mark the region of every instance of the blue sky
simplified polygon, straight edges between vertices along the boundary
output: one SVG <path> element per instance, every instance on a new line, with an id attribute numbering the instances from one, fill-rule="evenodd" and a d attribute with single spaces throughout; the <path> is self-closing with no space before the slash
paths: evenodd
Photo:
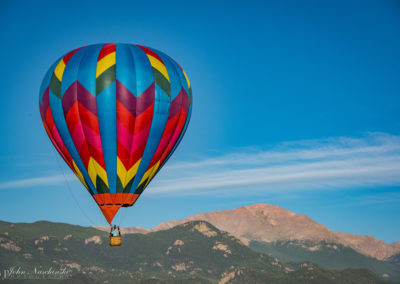
<path id="1" fill-rule="evenodd" d="M 122 225 L 152 227 L 163 221 L 181 218 L 203 211 L 223 210 L 256 203 L 274 204 L 300 214 L 305 214 L 335 231 L 372 235 L 387 242 L 400 241 L 400 110 L 400 16 L 400 4 L 396 1 L 243 1 L 117 1 L 103 1 L 2 1 L 0 5 L 0 84 L 1 88 L 0 123 L 0 219 L 15 222 L 30 222 L 43 219 L 85 225 L 106 223 L 93 201 L 55 152 L 42 126 L 38 106 L 39 86 L 47 68 L 62 54 L 79 46 L 102 42 L 120 42 L 142 44 L 161 50 L 179 62 L 185 70 L 192 84 L 194 101 L 191 123 L 179 148 L 133 208 L 121 210 L 114 221 Z"/>

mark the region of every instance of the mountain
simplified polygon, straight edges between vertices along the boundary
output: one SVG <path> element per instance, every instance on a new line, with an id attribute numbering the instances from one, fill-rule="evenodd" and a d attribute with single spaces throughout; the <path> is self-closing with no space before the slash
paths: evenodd
<path id="1" fill-rule="evenodd" d="M 380 260 L 386 260 L 396 254 L 400 253 L 400 242 L 395 242 L 391 244 L 386 244 L 386 243 L 371 236 L 364 236 L 339 232 L 335 234 L 342 240 L 342 244 L 347 245 L 360 252 Z"/>
<path id="2" fill-rule="evenodd" d="M 302 262 L 306 261 L 314 263 L 330 269 L 342 270 L 348 268 L 358 268 L 369 269 L 384 279 L 400 281 L 400 265 L 394 262 L 377 260 L 376 258 L 369 257 L 361 254 L 349 247 L 334 243 L 306 241 L 286 240 L 288 241 L 264 242 L 260 242 L 254 241 L 250 242 L 249 247 L 254 250 L 276 258 L 284 262 Z"/>
<path id="3" fill-rule="evenodd" d="M 272 242 L 284 240 L 327 242 L 339 244 L 349 247 L 362 254 L 381 260 L 385 260 L 396 254 L 400 253 L 400 242 L 388 244 L 371 236 L 363 236 L 344 233 L 336 233 L 324 226 L 316 222 L 305 215 L 295 213 L 277 206 L 264 204 L 258 204 L 230 210 L 218 211 L 207 213 L 200 213 L 181 220 L 165 222 L 151 229 L 137 227 L 123 228 L 123 233 L 146 233 L 164 230 L 189 221 L 202 220 L 209 222 L 221 230 L 229 232 L 244 243 L 248 245 L 251 241 L 266 242 Z M 110 228 L 98 226 L 97 228 L 103 230 L 108 230 Z"/>
<path id="4" fill-rule="evenodd" d="M 207 221 L 221 230 L 229 232 L 251 248 L 277 258 L 283 261 L 299 262 L 304 261 L 311 261 L 330 269 L 363 268 L 369 269 L 382 277 L 393 279 L 400 279 L 400 264 L 391 258 L 400 253 L 400 242 L 389 244 L 370 236 L 364 236 L 342 233 L 336 233 L 306 216 L 295 213 L 279 207 L 263 204 L 258 204 L 231 210 L 217 211 L 209 213 L 200 213 L 181 220 L 165 222 L 151 229 L 147 229 L 136 227 L 124 228 L 123 233 L 148 233 L 168 229 L 188 221 L 201 220 Z M 108 230 L 105 226 L 98 229 Z"/>
<path id="5" fill-rule="evenodd" d="M 43 277 L 60 277 L 56 282 L 63 283 L 216 283 L 222 284 L 231 283 L 386 283 L 370 271 L 363 269 L 348 269 L 340 271 L 328 270 L 307 262 L 285 264 L 275 258 L 254 251 L 230 234 L 219 230 L 211 224 L 204 221 L 190 221 L 169 229 L 145 234 L 129 234 L 123 236 L 123 243 L 121 247 L 109 247 L 108 242 L 108 233 L 95 229 L 59 223 L 42 222 L 31 223 L 33 224 L 0 222 L 0 266 L 2 283 L 16 283 L 10 278 L 10 270 L 25 272 L 18 275 L 20 283 L 44 283 Z M 62 277 L 53 271 L 61 271 L 66 269 Z"/>
<path id="6" fill-rule="evenodd" d="M 388 261 L 393 263 L 396 264 L 400 265 L 400 253 L 395 255 L 394 255 L 389 258 Z"/>

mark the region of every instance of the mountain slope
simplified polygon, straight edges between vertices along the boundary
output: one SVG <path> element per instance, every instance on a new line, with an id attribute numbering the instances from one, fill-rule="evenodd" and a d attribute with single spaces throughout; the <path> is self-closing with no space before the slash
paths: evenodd
<path id="1" fill-rule="evenodd" d="M 384 242 L 373 237 L 368 235 L 364 236 L 352 234 L 337 232 L 336 234 L 342 242 L 342 244 L 345 244 L 360 252 L 380 260 L 387 260 L 392 256 L 400 252 L 400 242 L 395 242 L 391 244 L 387 244 Z"/>
<path id="2" fill-rule="evenodd" d="M 363 268 L 368 269 L 385 279 L 396 280 L 400 280 L 400 265 L 386 261 L 381 261 L 361 254 L 349 247 L 333 243 L 305 241 L 292 241 L 283 241 L 271 242 L 269 243 L 252 241 L 249 245 L 249 247 L 256 251 L 275 257 L 284 262 L 300 262 L 309 261 L 330 269 L 335 269 L 340 270 L 348 268 Z"/>
<path id="3" fill-rule="evenodd" d="M 389 258 L 388 261 L 395 264 L 400 265 L 400 253 L 395 255 L 394 255 Z"/>
<path id="4" fill-rule="evenodd" d="M 233 209 L 193 215 L 181 220 L 165 222 L 151 229 L 147 229 L 135 227 L 123 229 L 125 233 L 148 233 L 167 229 L 188 221 L 203 220 L 209 222 L 221 230 L 229 232 L 251 248 L 286 262 L 297 262 L 310 261 L 330 269 L 361 268 L 367 268 L 385 279 L 400 279 L 400 264 L 398 260 L 398 253 L 400 249 L 400 242 L 387 244 L 370 236 L 363 236 L 333 232 L 326 227 L 317 223 L 305 215 L 299 215 L 279 207 L 261 204 Z M 108 228 L 98 227 L 107 231 Z"/>
<path id="5" fill-rule="evenodd" d="M 264 204 L 257 204 L 231 210 L 217 211 L 206 213 L 200 213 L 181 220 L 165 222 L 151 229 L 147 229 L 136 227 L 126 228 L 122 229 L 124 233 L 148 233 L 171 228 L 175 226 L 189 221 L 202 220 L 209 222 L 221 230 L 229 232 L 244 243 L 248 245 L 251 241 L 266 242 L 274 242 L 284 240 L 311 241 L 318 242 L 326 242 L 339 244 L 350 247 L 361 254 L 381 260 L 385 260 L 400 252 L 400 242 L 389 244 L 370 236 L 364 236 L 342 233 L 336 233 L 306 216 L 298 214 L 276 206 Z M 109 230 L 105 227 L 95 227 L 104 230 Z"/>
<path id="6" fill-rule="evenodd" d="M 108 233 L 99 230 L 64 224 L 45 222 L 39 222 L 31 224 L 15 224 L 0 222 L 0 271 L 13 267 L 21 267 L 32 272 L 37 267 L 44 269 L 65 267 L 69 269 L 71 278 L 60 281 L 62 283 L 130 283 L 295 283 L 337 283 L 340 279 L 340 283 L 384 283 L 377 276 L 366 270 L 357 270 L 331 271 L 308 263 L 294 264 L 283 264 L 276 259 L 251 250 L 240 241 L 228 233 L 220 231 L 210 224 L 203 221 L 192 221 L 167 230 L 145 234 L 132 234 L 123 236 L 123 245 L 119 247 L 108 247 Z M 41 279 L 31 280 L 27 283 L 44 283 Z M 7 277 L 3 282 L 7 283 Z"/>

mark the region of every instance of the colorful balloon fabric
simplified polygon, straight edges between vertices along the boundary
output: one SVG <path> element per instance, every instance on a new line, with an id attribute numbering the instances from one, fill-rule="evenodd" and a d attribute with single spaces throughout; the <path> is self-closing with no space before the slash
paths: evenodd
<path id="1" fill-rule="evenodd" d="M 159 51 L 139 45 L 110 43 L 91 45 L 73 50 L 54 63 L 45 76 L 42 82 L 39 102 L 41 117 L 48 136 L 61 156 L 91 194 L 99 206 L 110 224 L 121 206 L 132 206 L 146 187 L 171 156 L 181 140 L 188 126 L 192 105 L 192 93 L 190 83 L 183 69 L 170 57 Z"/>

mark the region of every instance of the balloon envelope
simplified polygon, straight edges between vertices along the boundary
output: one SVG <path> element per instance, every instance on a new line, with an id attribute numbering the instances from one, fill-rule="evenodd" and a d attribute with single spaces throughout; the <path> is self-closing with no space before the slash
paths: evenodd
<path id="1" fill-rule="evenodd" d="M 109 43 L 86 46 L 73 50 L 55 62 L 44 77 L 41 87 L 39 102 L 41 117 L 48 136 L 59 153 L 96 201 L 109 224 L 121 206 L 132 206 L 149 183 L 170 157 L 183 137 L 189 122 L 192 105 L 192 93 L 190 83 L 183 69 L 172 59 L 160 51 L 138 45 Z"/>

